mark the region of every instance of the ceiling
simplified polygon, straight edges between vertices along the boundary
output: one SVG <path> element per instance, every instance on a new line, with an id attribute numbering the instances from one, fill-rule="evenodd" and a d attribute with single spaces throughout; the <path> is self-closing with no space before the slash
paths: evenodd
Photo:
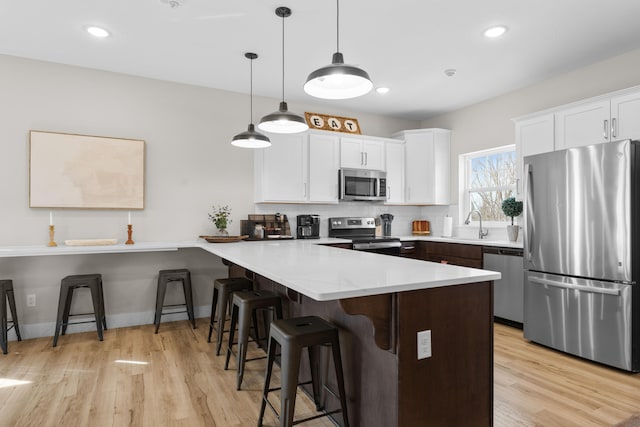
<path id="1" fill-rule="evenodd" d="M 330 63 L 336 47 L 336 3 L 332 0 L 299 1 L 255 0 L 214 1 L 210 0 L 174 0 L 182 4 L 172 8 L 166 0 L 2 0 L 0 4 L 0 54 L 5 54 L 245 93 L 249 93 L 249 64 L 243 53 L 251 50 L 260 56 L 254 63 L 254 94 L 262 96 L 281 98 L 281 52 L 282 20 L 274 14 L 277 6 L 289 6 L 293 13 L 285 22 L 285 97 L 289 102 L 321 105 L 326 112 L 336 105 L 343 109 L 410 119 L 424 119 L 493 97 L 640 47 L 640 0 L 394 0 L 343 0 L 340 5 L 340 48 L 346 63 L 358 65 L 368 71 L 376 86 L 388 86 L 392 90 L 384 96 L 373 91 L 361 98 L 339 101 L 317 100 L 305 94 L 302 87 L 309 72 Z M 484 29 L 496 24 L 506 25 L 510 29 L 502 38 L 490 40 L 482 36 Z M 94 39 L 83 31 L 86 25 L 101 25 L 113 33 L 108 39 Z M 457 69 L 453 77 L 445 76 L 444 69 Z"/>

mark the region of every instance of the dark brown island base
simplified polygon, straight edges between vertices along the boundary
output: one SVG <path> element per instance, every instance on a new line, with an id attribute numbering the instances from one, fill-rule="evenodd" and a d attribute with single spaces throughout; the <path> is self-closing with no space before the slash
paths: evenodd
<path id="1" fill-rule="evenodd" d="M 258 288 L 275 291 L 283 296 L 285 317 L 317 315 L 340 327 L 340 340 L 348 401 L 348 409 L 351 426 L 374 427 L 422 427 L 426 426 L 467 427 L 493 426 L 493 309 L 492 282 L 464 284 L 330 301 L 316 301 L 264 277 L 256 275 L 237 266 L 232 266 L 229 274 L 254 276 Z M 431 331 L 431 357 L 419 360 L 417 334 L 421 331 Z M 336 389 L 331 358 L 323 353 L 321 377 L 332 391 Z M 324 393 L 325 411 L 339 410 L 339 401 L 329 393 Z M 308 363 L 305 359 L 301 365 L 300 382 L 309 379 Z M 337 414 L 335 421 L 342 425 L 341 414 Z"/>

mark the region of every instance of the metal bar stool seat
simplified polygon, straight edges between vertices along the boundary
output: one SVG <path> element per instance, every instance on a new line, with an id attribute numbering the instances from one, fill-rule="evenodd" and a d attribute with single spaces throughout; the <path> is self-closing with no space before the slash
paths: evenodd
<path id="1" fill-rule="evenodd" d="M 253 290 L 253 281 L 249 279 L 241 277 L 233 277 L 231 278 L 220 278 L 214 280 L 214 286 L 209 331 L 208 338 L 208 342 L 211 342 L 212 332 L 216 328 L 216 355 L 220 355 L 224 332 L 226 332 L 224 328 L 229 301 L 234 292 L 241 291 L 248 291 Z M 217 324 L 214 328 L 214 322 Z"/>
<path id="2" fill-rule="evenodd" d="M 256 312 L 259 309 L 269 309 L 273 311 L 275 319 L 282 319 L 282 301 L 280 296 L 273 292 L 262 290 L 255 291 L 238 291 L 233 294 L 232 312 L 227 353 L 224 369 L 227 370 L 233 349 L 236 324 L 238 324 L 238 351 L 236 356 L 237 362 L 237 390 L 240 390 L 243 378 L 245 362 L 251 360 L 264 359 L 264 357 L 246 360 L 247 348 L 249 340 L 249 333 L 251 321 L 253 320 L 256 341 L 260 341 Z M 267 326 L 267 322 L 265 322 L 265 329 Z M 265 330 L 265 337 L 268 335 Z"/>
<path id="3" fill-rule="evenodd" d="M 0 347 L 2 348 L 3 354 L 7 354 L 8 350 L 8 332 L 12 327 L 15 331 L 18 341 L 22 341 L 18 323 L 18 319 L 15 301 L 15 297 L 12 280 L 0 280 L 0 328 L 2 329 L 0 332 Z M 8 300 L 11 313 L 11 320 L 8 320 L 6 305 Z M 9 322 L 13 325 L 8 326 Z"/>
<path id="4" fill-rule="evenodd" d="M 95 321 L 99 340 L 103 342 L 103 329 L 106 330 L 106 316 L 104 306 L 104 302 L 102 282 L 102 278 L 100 274 L 87 274 L 83 275 L 72 275 L 64 277 L 61 281 L 56 325 L 53 342 L 53 347 L 57 346 L 59 335 L 65 335 L 68 325 L 87 323 L 91 323 Z M 93 313 L 82 313 L 70 314 L 71 303 L 74 291 L 81 288 L 88 288 L 91 294 L 93 309 Z M 73 322 L 69 322 L 69 318 L 75 316 L 86 316 L 92 314 L 94 315 L 95 320 L 90 320 Z"/>
<path id="5" fill-rule="evenodd" d="M 194 313 L 191 280 L 189 269 L 174 269 L 172 270 L 160 270 L 158 276 L 158 280 L 156 302 L 156 309 L 154 318 L 155 332 L 157 335 L 159 328 L 162 315 L 171 314 L 182 313 L 186 312 L 193 328 L 196 328 Z M 176 304 L 164 305 L 165 296 L 168 282 L 181 282 L 183 288 L 185 303 L 181 304 Z M 181 311 L 163 312 L 163 307 L 181 307 L 186 305 L 186 311 Z"/>
<path id="6" fill-rule="evenodd" d="M 341 412 L 343 417 L 343 426 L 348 427 L 347 403 L 345 390 L 338 331 L 337 327 L 316 316 L 302 317 L 276 320 L 271 323 L 266 374 L 258 426 L 262 426 L 265 409 L 267 404 L 276 414 L 280 421 L 280 427 L 287 427 L 321 417 Z M 303 419 L 294 421 L 294 412 L 297 386 L 312 383 L 313 396 L 317 411 L 323 409 L 320 402 L 319 359 L 316 351 L 323 345 L 330 345 L 332 349 L 333 360 L 338 388 L 338 397 L 342 408 Z M 308 351 L 311 374 L 311 382 L 298 383 L 299 369 L 302 349 L 306 347 Z M 281 345 L 281 388 L 270 388 L 270 381 L 276 354 L 276 345 Z M 281 403 L 280 414 L 268 400 L 268 393 L 277 390 L 281 390 L 280 399 Z M 336 395 L 330 389 L 324 386 L 330 393 Z"/>

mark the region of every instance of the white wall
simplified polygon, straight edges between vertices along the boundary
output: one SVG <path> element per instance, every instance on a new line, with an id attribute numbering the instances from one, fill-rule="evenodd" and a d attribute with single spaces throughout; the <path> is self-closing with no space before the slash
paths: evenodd
<path id="1" fill-rule="evenodd" d="M 566 74 L 561 75 L 542 82 L 471 106 L 454 112 L 422 121 L 421 127 L 439 127 L 451 129 L 451 201 L 458 201 L 458 158 L 460 154 L 506 145 L 514 143 L 515 130 L 511 118 L 633 86 L 640 85 L 640 50 L 635 50 Z"/>
<path id="2" fill-rule="evenodd" d="M 135 242 L 195 240 L 199 234 L 212 234 L 215 228 L 206 216 L 213 204 L 229 204 L 232 208 L 231 235 L 238 232 L 239 220 L 254 212 L 253 195 L 253 151 L 230 146 L 231 137 L 247 129 L 249 101 L 248 95 L 0 55 L 0 246 L 21 245 L 44 245 L 48 240 L 49 209 L 29 208 L 28 188 L 29 166 L 29 130 L 36 130 L 139 139 L 146 140 L 145 209 L 132 212 Z M 147 312 L 155 297 L 155 278 L 159 269 L 185 266 L 203 272 L 196 277 L 196 303 L 206 312 L 211 299 L 210 278 L 225 275 L 225 270 L 219 260 L 190 254 L 186 257 L 181 250 L 179 255 L 171 254 L 73 256 L 25 259 L 0 258 L 0 277 L 14 280 L 20 319 L 24 325 L 34 324 L 27 337 L 53 330 L 59 282 L 64 275 L 92 272 L 104 274 L 108 315 L 122 315 L 121 322 L 148 317 Z M 110 238 L 126 239 L 127 211 L 109 210 L 55 209 L 56 240 L 60 245 L 65 239 Z M 338 110 L 326 105 L 298 105 L 291 103 L 290 109 L 301 114 L 306 111 L 357 117 L 364 133 L 387 137 L 399 130 L 417 127 L 417 122 Z M 278 108 L 278 99 L 254 98 L 254 121 Z M 36 293 L 38 306 L 34 309 L 25 309 L 26 293 Z"/>

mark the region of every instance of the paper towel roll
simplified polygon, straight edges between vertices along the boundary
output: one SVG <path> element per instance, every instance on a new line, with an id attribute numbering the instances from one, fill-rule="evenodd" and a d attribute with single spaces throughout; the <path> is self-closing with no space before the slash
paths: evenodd
<path id="1" fill-rule="evenodd" d="M 453 218 L 447 215 L 444 219 L 443 232 L 442 236 L 445 237 L 450 237 L 452 236 L 453 222 Z"/>

